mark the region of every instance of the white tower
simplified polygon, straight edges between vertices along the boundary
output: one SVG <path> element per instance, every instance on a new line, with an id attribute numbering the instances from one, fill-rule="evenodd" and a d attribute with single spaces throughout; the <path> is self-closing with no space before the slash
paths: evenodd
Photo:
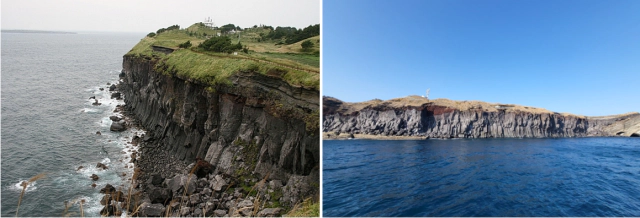
<path id="1" fill-rule="evenodd" d="M 430 89 L 429 87 L 426 91 L 426 95 L 424 97 L 428 99 L 429 97 Z"/>

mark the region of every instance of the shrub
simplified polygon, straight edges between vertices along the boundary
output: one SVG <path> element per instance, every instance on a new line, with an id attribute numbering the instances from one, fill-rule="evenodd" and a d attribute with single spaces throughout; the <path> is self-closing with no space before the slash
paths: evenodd
<path id="1" fill-rule="evenodd" d="M 304 41 L 301 45 L 302 49 L 302 50 L 307 51 L 313 47 L 315 45 L 309 40 Z"/>
<path id="2" fill-rule="evenodd" d="M 192 43 L 191 45 L 190 40 L 186 42 L 178 45 L 180 46 L 178 47 L 183 48 L 188 48 L 192 46 Z"/>
<path id="3" fill-rule="evenodd" d="M 155 37 L 156 35 L 157 34 L 153 32 L 149 32 L 151 33 L 147 34 L 147 37 Z"/>

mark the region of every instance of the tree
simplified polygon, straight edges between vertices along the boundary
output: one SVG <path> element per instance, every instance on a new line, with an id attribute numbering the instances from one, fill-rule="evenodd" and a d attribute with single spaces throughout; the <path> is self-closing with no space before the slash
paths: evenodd
<path id="1" fill-rule="evenodd" d="M 309 40 L 305 40 L 307 41 L 304 41 L 301 45 L 303 51 L 307 51 L 313 47 L 315 45 Z"/>
<path id="2" fill-rule="evenodd" d="M 229 37 L 225 36 L 220 36 L 222 37 L 213 37 L 205 41 L 199 45 L 199 47 L 207 51 L 222 52 L 229 53 L 242 49 L 242 45 L 239 41 L 237 44 L 232 44 L 231 40 Z"/>
<path id="3" fill-rule="evenodd" d="M 147 37 L 155 37 L 156 35 L 157 34 L 153 32 L 149 32 L 151 33 L 147 34 Z"/>

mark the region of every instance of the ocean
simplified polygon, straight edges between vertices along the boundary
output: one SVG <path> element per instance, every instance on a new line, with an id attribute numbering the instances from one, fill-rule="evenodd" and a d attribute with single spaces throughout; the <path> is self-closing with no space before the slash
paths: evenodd
<path id="1" fill-rule="evenodd" d="M 21 189 L 20 183 L 41 173 L 45 173 L 45 178 L 35 181 L 26 188 L 19 210 L 19 216 L 80 216 L 80 202 L 84 199 L 83 209 L 86 216 L 98 216 L 101 209 L 99 189 L 109 183 L 120 189 L 126 189 L 133 170 L 128 158 L 135 147 L 128 144 L 134 134 L 141 135 L 143 131 L 135 128 L 122 132 L 110 132 L 109 129 L 116 105 L 125 103 L 121 100 L 110 99 L 107 83 L 116 83 L 122 67 L 122 58 L 145 34 L 115 33 L 47 34 L 43 33 L 2 33 L 1 84 L 1 216 L 15 216 Z M 96 188 L 91 187 L 91 174 L 99 175 Z M 107 170 L 96 169 L 97 162 L 109 166 Z M 94 107 L 92 96 L 103 104 Z M 65 202 L 71 205 L 65 212 Z M 81 165 L 83 169 L 77 170 Z"/>
<path id="2" fill-rule="evenodd" d="M 559 139 L 479 139 L 386 141 L 378 140 L 324 140 L 323 145 L 323 216 L 640 216 L 640 138 L 564 138 Z"/>

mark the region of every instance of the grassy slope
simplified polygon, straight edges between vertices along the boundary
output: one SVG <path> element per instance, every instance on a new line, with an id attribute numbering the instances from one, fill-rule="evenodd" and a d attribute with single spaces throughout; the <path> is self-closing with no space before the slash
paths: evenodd
<path id="1" fill-rule="evenodd" d="M 195 52 L 189 49 L 178 49 L 179 44 L 190 41 L 194 48 L 207 39 L 203 35 L 216 35 L 218 31 L 195 24 L 185 29 L 168 31 L 161 33 L 154 37 L 145 37 L 135 46 L 131 50 L 127 55 L 153 57 L 161 59 L 160 63 L 165 64 L 168 70 L 173 70 L 182 76 L 186 76 L 207 84 L 215 85 L 221 83 L 228 83 L 228 77 L 239 71 L 250 70 L 265 74 L 275 69 L 286 72 L 281 78 L 294 86 L 302 86 L 319 90 L 319 36 L 310 38 L 316 46 L 309 51 L 301 52 L 300 42 L 289 45 L 274 45 L 278 42 L 258 42 L 259 33 L 265 34 L 269 32 L 260 28 L 244 30 L 238 38 L 238 34 L 228 35 L 235 44 L 239 41 L 250 49 L 249 55 L 241 52 L 236 55 L 208 52 Z M 162 46 L 176 49 L 176 51 L 168 55 L 153 51 L 151 46 Z M 263 52 L 254 51 L 255 49 Z"/>

